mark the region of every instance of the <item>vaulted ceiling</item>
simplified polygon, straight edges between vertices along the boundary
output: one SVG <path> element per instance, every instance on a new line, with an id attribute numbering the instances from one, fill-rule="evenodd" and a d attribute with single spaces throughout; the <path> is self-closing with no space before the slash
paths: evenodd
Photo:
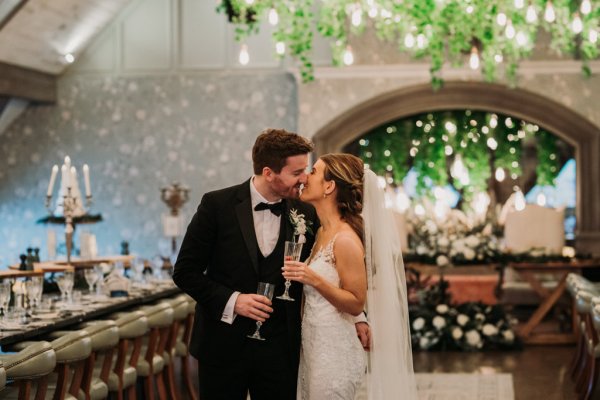
<path id="1" fill-rule="evenodd" d="M 97 34 L 127 5 L 130 0 L 3 0 L 0 4 L 0 97 L 18 97 L 36 101 L 53 101 L 55 97 L 56 78 L 66 70 L 69 64 L 64 55 L 71 54 L 77 57 Z"/>

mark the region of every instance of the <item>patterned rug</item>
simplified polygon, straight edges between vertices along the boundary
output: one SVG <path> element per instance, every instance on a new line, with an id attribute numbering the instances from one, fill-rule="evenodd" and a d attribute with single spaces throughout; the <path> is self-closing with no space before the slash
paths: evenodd
<path id="1" fill-rule="evenodd" d="M 513 383 L 511 374 L 470 374 L 448 373 L 416 373 L 419 400 L 514 400 L 514 394 Z M 366 391 L 363 385 L 362 390 L 357 394 L 356 400 L 367 400 L 366 395 Z M 395 398 L 402 400 L 401 394 L 395 397 L 393 395 L 390 399 Z"/>

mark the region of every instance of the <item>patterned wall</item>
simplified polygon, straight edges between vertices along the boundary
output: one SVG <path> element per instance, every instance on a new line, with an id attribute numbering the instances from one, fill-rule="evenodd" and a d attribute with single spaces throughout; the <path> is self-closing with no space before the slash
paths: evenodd
<path id="1" fill-rule="evenodd" d="M 93 212 L 101 212 L 104 222 L 83 227 L 96 234 L 100 254 L 117 254 L 121 240 L 129 240 L 131 251 L 149 257 L 157 254 L 158 242 L 163 241 L 160 214 L 168 210 L 160 199 L 159 189 L 175 179 L 191 187 L 191 198 L 185 208 L 186 220 L 191 217 L 204 192 L 239 182 L 251 175 L 251 147 L 257 134 L 266 127 L 279 127 L 296 130 L 297 102 L 296 83 L 290 75 L 282 73 L 229 74 L 221 73 L 183 73 L 150 77 L 128 77 L 73 75 L 63 78 L 59 83 L 59 100 L 54 106 L 32 106 L 7 130 L 0 134 L 0 269 L 18 260 L 18 255 L 29 246 L 40 246 L 45 256 L 46 226 L 36 224 L 36 220 L 46 215 L 44 199 L 52 165 L 61 164 L 65 154 L 69 155 L 79 170 L 84 163 L 89 164 L 94 200 Z M 63 230 L 60 226 L 54 226 L 61 239 Z"/>

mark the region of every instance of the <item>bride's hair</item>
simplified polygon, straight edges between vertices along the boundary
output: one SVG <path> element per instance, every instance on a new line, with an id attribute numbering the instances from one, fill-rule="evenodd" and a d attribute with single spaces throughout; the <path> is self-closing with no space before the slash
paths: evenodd
<path id="1" fill-rule="evenodd" d="M 321 156 L 320 159 L 325 163 L 324 174 L 325 181 L 335 181 L 337 189 L 337 194 L 336 198 L 338 209 L 343 220 L 348 223 L 364 244 L 364 226 L 363 219 L 361 215 L 363 207 L 363 187 L 364 165 L 362 160 L 354 155 L 342 153 L 332 153 Z"/>

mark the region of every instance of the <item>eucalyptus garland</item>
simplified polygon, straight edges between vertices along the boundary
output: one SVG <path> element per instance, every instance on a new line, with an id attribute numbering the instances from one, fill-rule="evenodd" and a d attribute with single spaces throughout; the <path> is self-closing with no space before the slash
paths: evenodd
<path id="1" fill-rule="evenodd" d="M 375 173 L 387 178 L 389 184 L 400 185 L 410 169 L 414 170 L 417 176 L 417 193 L 421 196 L 433 197 L 432 190 L 437 186 L 444 186 L 449 183 L 462 194 L 463 198 L 470 200 L 474 194 L 487 191 L 490 181 L 498 168 L 503 169 L 507 176 L 516 179 L 522 175 L 521 160 L 523 145 L 527 143 L 535 146 L 537 153 L 537 164 L 536 168 L 537 184 L 554 186 L 559 170 L 558 143 L 560 139 L 536 125 L 504 115 L 478 111 L 464 110 L 422 114 L 387 123 L 369 132 L 346 149 L 358 148 L 358 154 Z M 462 180 L 451 174 L 452 166 L 457 160 L 459 156 L 468 173 L 468 181 Z"/>
<path id="2" fill-rule="evenodd" d="M 300 61 L 303 81 L 313 80 L 313 66 L 310 55 L 314 30 L 332 40 L 334 64 L 341 65 L 344 55 L 348 50 L 349 36 L 362 34 L 367 26 L 372 27 L 380 39 L 397 43 L 400 51 L 408 53 L 417 58 L 427 57 L 430 61 L 433 86 L 441 85 L 440 71 L 446 61 L 455 66 L 464 64 L 468 55 L 477 56 L 477 65 L 471 67 L 480 68 L 487 81 L 495 80 L 500 69 L 509 81 L 515 81 L 518 62 L 530 55 L 535 45 L 538 32 L 542 29 L 551 35 L 550 47 L 557 53 L 570 55 L 583 61 L 583 70 L 586 75 L 591 74 L 587 61 L 598 58 L 598 29 L 600 10 L 597 0 L 442 0 L 331 0 L 319 2 L 312 0 L 222 0 L 217 9 L 227 15 L 230 22 L 236 24 L 237 38 L 241 40 L 257 31 L 259 22 L 275 12 L 278 16 L 274 37 L 276 41 L 285 43 L 291 55 Z"/>

